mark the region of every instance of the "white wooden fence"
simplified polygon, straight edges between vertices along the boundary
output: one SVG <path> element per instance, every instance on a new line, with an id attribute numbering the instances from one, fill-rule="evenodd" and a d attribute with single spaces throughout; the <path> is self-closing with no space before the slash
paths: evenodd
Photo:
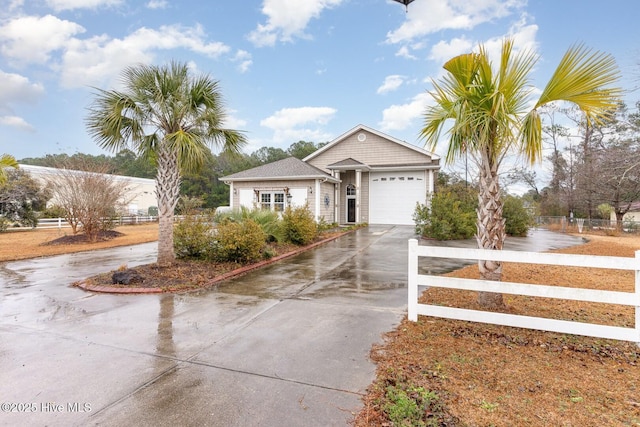
<path id="1" fill-rule="evenodd" d="M 417 321 L 419 314 L 437 317 L 548 331 L 635 342 L 640 346 L 640 251 L 635 251 L 635 258 L 512 251 L 494 251 L 488 250 L 419 246 L 417 239 L 410 239 L 408 255 L 408 320 Z M 456 278 L 418 274 L 418 257 L 428 257 L 473 260 L 487 260 L 507 262 L 625 270 L 635 271 L 635 292 L 606 291 L 589 289 Z M 621 305 L 631 306 L 635 307 L 635 327 L 631 328 L 508 314 L 424 304 L 418 304 L 419 289 L 422 286 L 491 292 Z"/>
<path id="2" fill-rule="evenodd" d="M 65 218 L 40 218 L 36 227 L 36 229 L 56 229 L 69 228 L 71 227 Z M 112 219 L 114 223 L 120 225 L 136 224 L 159 221 L 157 216 L 124 216 Z M 8 231 L 30 230 L 34 227 L 15 227 L 9 226 Z"/>

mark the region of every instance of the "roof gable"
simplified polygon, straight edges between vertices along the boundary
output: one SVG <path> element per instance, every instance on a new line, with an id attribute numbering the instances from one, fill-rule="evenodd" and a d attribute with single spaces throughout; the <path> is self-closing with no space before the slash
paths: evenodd
<path id="1" fill-rule="evenodd" d="M 350 159 L 354 166 L 363 165 L 371 169 L 400 167 L 405 168 L 409 167 L 438 169 L 440 157 L 435 154 L 360 124 L 310 155 L 303 160 L 327 172 L 338 169 L 344 168 L 344 162 Z"/>
<path id="2" fill-rule="evenodd" d="M 358 133 L 363 131 L 374 135 L 388 141 L 428 157 L 432 160 L 439 160 L 440 156 L 416 146 L 403 141 L 364 125 L 360 124 L 336 138 L 321 148 L 312 153 L 303 159 L 303 161 L 307 162 L 311 160 L 325 152 L 330 150 L 337 145 Z"/>

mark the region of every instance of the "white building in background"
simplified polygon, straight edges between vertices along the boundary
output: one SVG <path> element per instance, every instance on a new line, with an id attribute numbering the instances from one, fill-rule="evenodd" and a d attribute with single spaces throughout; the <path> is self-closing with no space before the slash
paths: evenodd
<path id="1" fill-rule="evenodd" d="M 132 215 L 149 215 L 149 208 L 153 208 L 157 209 L 157 198 L 155 194 L 155 180 L 151 179 L 116 175 L 107 175 L 117 181 L 124 182 L 126 186 L 127 214 Z M 19 168 L 24 171 L 29 173 L 33 179 L 37 181 L 44 186 L 60 172 L 55 168 L 20 164 Z M 85 172 L 79 171 L 69 171 L 69 172 L 81 174 Z M 51 200 L 48 204 L 55 204 L 55 200 Z"/>

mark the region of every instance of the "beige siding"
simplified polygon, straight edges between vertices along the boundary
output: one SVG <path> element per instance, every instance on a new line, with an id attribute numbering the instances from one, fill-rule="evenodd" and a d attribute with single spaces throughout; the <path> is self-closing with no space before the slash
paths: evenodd
<path id="1" fill-rule="evenodd" d="M 260 191 L 283 191 L 285 187 L 292 189 L 307 189 L 307 199 L 310 211 L 314 212 L 315 206 L 315 195 L 311 193 L 310 188 L 315 191 L 315 180 L 302 180 L 300 181 L 279 181 L 247 182 L 237 181 L 233 183 L 233 189 L 238 191 L 232 192 L 231 196 L 233 199 L 232 207 L 239 207 L 240 203 L 239 197 L 240 189 L 250 189 Z"/>
<path id="2" fill-rule="evenodd" d="M 321 184 L 320 205 L 320 219 L 324 219 L 327 223 L 331 223 L 336 222 L 334 216 L 334 184 L 326 182 Z M 328 207 L 325 203 L 325 196 L 328 196 L 329 200 L 329 204 Z"/>
<path id="3" fill-rule="evenodd" d="M 361 190 L 360 188 L 361 196 L 361 202 L 360 211 L 361 217 L 359 222 L 369 222 L 369 204 L 370 199 L 369 186 L 369 172 L 363 172 L 361 179 Z"/>
<path id="4" fill-rule="evenodd" d="M 431 162 L 430 156 L 420 154 L 420 153 L 374 134 L 361 130 L 348 137 L 315 157 L 309 160 L 308 163 L 329 173 L 331 172 L 325 166 L 350 158 L 369 165 L 392 164 L 415 164 L 416 162 L 427 163 Z M 357 138 L 360 133 L 366 134 L 366 141 L 360 142 Z"/>

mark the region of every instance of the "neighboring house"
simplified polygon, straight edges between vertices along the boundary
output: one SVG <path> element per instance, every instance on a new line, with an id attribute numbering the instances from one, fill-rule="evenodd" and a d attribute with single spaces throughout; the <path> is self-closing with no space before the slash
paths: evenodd
<path id="1" fill-rule="evenodd" d="M 628 211 L 623 216 L 623 221 L 640 222 L 640 201 L 636 201 L 631 203 Z M 610 218 L 612 221 L 616 221 L 617 219 L 615 212 L 611 211 Z"/>
<path id="2" fill-rule="evenodd" d="M 413 224 L 412 216 L 417 202 L 426 203 L 434 188 L 436 174 L 440 167 L 439 156 L 360 124 L 302 160 L 292 157 L 220 178 L 230 186 L 230 208 L 255 206 L 280 211 L 289 205 L 300 206 L 307 204 L 316 219 L 343 224 L 369 223 L 374 224 Z"/>
<path id="3" fill-rule="evenodd" d="M 127 202 L 127 214 L 132 215 L 148 215 L 150 206 L 155 208 L 151 210 L 157 210 L 157 199 L 155 193 L 155 179 L 150 179 L 117 175 L 108 175 L 115 180 L 126 183 L 126 193 L 124 198 Z M 20 164 L 19 168 L 29 173 L 31 177 L 44 186 L 60 172 L 55 168 Z M 53 199 L 47 204 L 51 205 L 55 204 L 55 199 Z M 72 171 L 70 172 L 81 174 L 85 172 L 79 171 Z"/>

